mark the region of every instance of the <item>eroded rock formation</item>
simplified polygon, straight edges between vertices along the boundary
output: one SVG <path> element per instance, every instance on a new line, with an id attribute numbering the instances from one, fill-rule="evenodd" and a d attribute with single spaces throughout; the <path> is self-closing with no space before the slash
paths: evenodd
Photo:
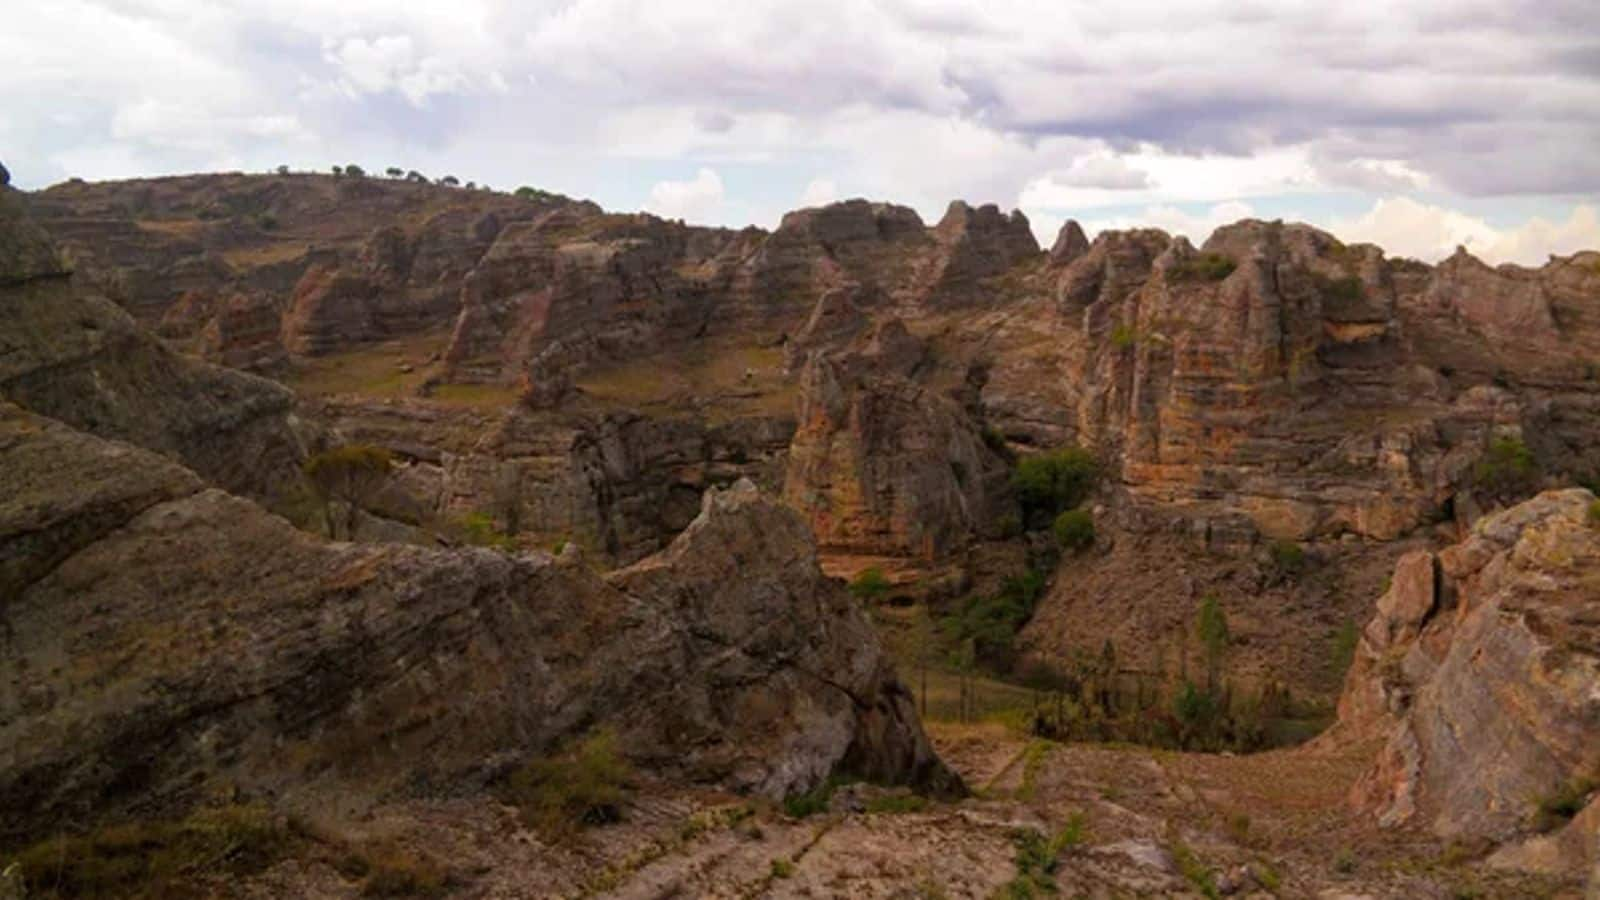
<path id="1" fill-rule="evenodd" d="M 1386 826 L 1419 824 L 1444 839 L 1485 839 L 1504 846 L 1490 862 L 1506 866 L 1579 873 L 1594 862 L 1600 799 L 1593 798 L 1571 821 L 1538 822 L 1540 804 L 1566 791 L 1578 797 L 1600 768 L 1600 579 L 1600 528 L 1590 510 L 1597 500 L 1587 490 L 1550 491 L 1479 522 L 1465 540 L 1437 553 L 1422 551 L 1403 557 L 1362 636 L 1340 707 L 1340 726 L 1346 736 L 1379 735 L 1384 743 L 1378 761 L 1354 790 L 1353 801 Z M 1553 831 L 1534 836 L 1535 825 Z"/>

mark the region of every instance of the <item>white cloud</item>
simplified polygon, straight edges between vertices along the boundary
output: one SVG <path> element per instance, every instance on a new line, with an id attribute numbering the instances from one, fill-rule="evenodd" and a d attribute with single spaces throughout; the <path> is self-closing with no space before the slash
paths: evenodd
<path id="1" fill-rule="evenodd" d="M 1580 250 L 1600 248 L 1600 213 L 1594 205 L 1582 204 L 1574 207 L 1566 221 L 1552 222 L 1536 216 L 1515 227 L 1495 228 L 1482 218 L 1401 196 L 1378 199 L 1370 210 L 1358 217 L 1332 220 L 1330 229 L 1344 240 L 1376 243 L 1391 255 L 1415 257 L 1431 263 L 1446 257 L 1460 245 L 1491 264 L 1510 262 L 1526 265 L 1540 265 L 1552 254 L 1566 255 Z"/>
<path id="2" fill-rule="evenodd" d="M 827 205 L 839 199 L 839 194 L 837 186 L 833 180 L 826 178 L 814 178 L 807 184 L 799 200 L 799 207 L 814 207 Z"/>
<path id="3" fill-rule="evenodd" d="M 718 174 L 710 168 L 700 168 L 692 181 L 661 181 L 651 189 L 648 210 L 665 218 L 682 219 L 692 222 L 704 222 L 714 218 L 724 200 L 724 185 Z"/>

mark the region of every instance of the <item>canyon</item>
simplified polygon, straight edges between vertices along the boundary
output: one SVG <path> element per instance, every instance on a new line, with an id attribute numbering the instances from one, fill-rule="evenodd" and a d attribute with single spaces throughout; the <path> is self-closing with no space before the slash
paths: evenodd
<path id="1" fill-rule="evenodd" d="M 0 665 L 0 857 L 65 830 L 185 814 L 220 795 L 270 803 L 315 848 L 203 886 L 200 896 L 353 896 L 363 888 L 325 848 L 375 841 L 439 861 L 462 896 L 989 896 L 1002 889 L 1121 895 L 1573 896 L 1597 861 L 1600 663 L 1600 251 L 1553 258 L 1542 267 L 1488 266 L 1463 250 L 1432 266 L 1293 223 L 1241 220 L 1194 244 L 1152 228 L 1087 235 L 1072 221 L 1045 250 L 1021 213 L 956 201 L 931 227 L 909 208 L 855 199 L 787 214 L 775 230 L 703 228 L 529 189 L 513 194 L 355 175 L 217 174 L 0 191 L 0 568 L 5 662 Z M 1071 738 L 1037 725 L 1064 693 L 1081 712 L 1199 683 L 1203 660 L 1207 696 L 1290 696 L 1320 732 L 1237 755 Z M 639 778 L 623 819 L 557 842 L 518 819 L 502 788 L 511 772 L 603 731 Z M 960 614 L 1027 581 L 1027 607 L 994 655 Z M 1060 508 L 1032 504 L 1027 466 L 1076 459 L 1093 478 Z M 375 483 L 332 496 L 310 473 L 347 447 L 380 453 Z M 960 691 L 960 713 L 929 715 L 928 669 Z M 970 715 L 974 685 L 1016 698 L 1003 716 Z M 1225 655 L 1193 627 L 1209 607 L 1226 612 Z M 1067 512 L 1089 523 L 1086 539 L 1061 540 Z"/>

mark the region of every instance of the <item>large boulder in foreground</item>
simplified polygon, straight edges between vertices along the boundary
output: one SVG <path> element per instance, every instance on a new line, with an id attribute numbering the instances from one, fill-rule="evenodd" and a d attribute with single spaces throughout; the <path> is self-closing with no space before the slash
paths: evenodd
<path id="1" fill-rule="evenodd" d="M 1490 862 L 1511 867 L 1577 873 L 1594 862 L 1600 798 L 1590 793 L 1600 772 L 1600 525 L 1594 519 L 1595 496 L 1582 489 L 1547 492 L 1478 523 L 1466 540 L 1437 554 L 1415 553 L 1402 558 L 1376 616 L 1363 634 L 1340 706 L 1341 729 L 1350 735 L 1380 737 L 1384 745 L 1376 763 L 1356 787 L 1353 800 L 1387 826 L 1419 824 L 1446 840 L 1487 840 L 1502 846 Z"/>
<path id="2" fill-rule="evenodd" d="M 0 842 L 129 812 L 159 812 L 220 788 L 273 797 L 290 809 L 337 800 L 346 808 L 383 797 L 475 788 L 516 763 L 597 727 L 612 726 L 634 760 L 662 775 L 774 796 L 810 789 L 837 770 L 951 789 L 959 787 L 932 752 L 869 624 L 840 585 L 821 576 L 803 522 L 747 484 L 709 495 L 699 518 L 665 553 L 603 579 L 570 556 L 325 542 L 244 500 L 211 487 L 171 460 L 0 404 L 0 637 L 0 792 L 7 804 Z"/>

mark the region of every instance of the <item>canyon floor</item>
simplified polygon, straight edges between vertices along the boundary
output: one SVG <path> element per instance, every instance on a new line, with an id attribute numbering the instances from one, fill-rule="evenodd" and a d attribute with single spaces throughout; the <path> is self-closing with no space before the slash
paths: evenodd
<path id="1" fill-rule="evenodd" d="M 1349 812 L 1346 794 L 1376 748 L 1359 745 L 1279 751 L 1247 756 L 1173 753 L 1131 746 L 1064 744 L 1025 738 L 999 724 L 928 723 L 939 754 L 974 788 L 974 797 L 954 802 L 925 801 L 903 792 L 860 784 L 838 786 L 825 810 L 799 818 L 778 805 L 727 794 L 638 782 L 620 823 L 590 828 L 551 844 L 523 825 L 515 808 L 483 799 L 396 804 L 347 821 L 333 816 L 308 824 L 312 833 L 398 847 L 442 876 L 448 896 L 480 898 L 718 898 L 1199 897 L 1580 897 L 1578 882 L 1487 871 L 1473 848 L 1410 831 L 1383 831 Z M 312 850 L 236 887 L 245 897 L 360 897 L 362 880 L 341 873 L 338 855 L 313 842 Z"/>

